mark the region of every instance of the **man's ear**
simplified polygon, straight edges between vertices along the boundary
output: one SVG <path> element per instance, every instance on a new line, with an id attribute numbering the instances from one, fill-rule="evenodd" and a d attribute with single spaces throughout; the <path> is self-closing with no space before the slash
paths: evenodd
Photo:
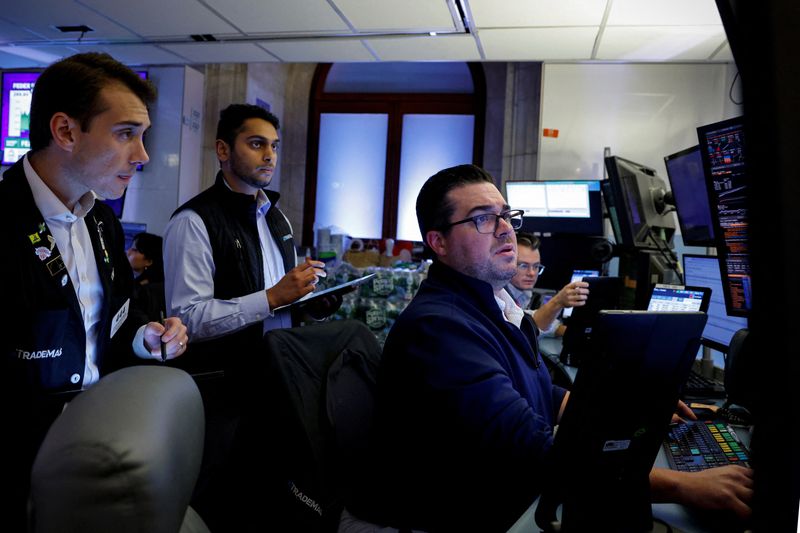
<path id="1" fill-rule="evenodd" d="M 220 139 L 217 139 L 215 145 L 217 157 L 219 161 L 224 162 L 228 160 L 230 156 L 230 148 L 228 144 L 224 141 Z"/>
<path id="2" fill-rule="evenodd" d="M 61 112 L 57 112 L 50 118 L 50 127 L 53 143 L 66 151 L 72 151 L 76 141 L 76 134 L 80 129 L 78 122 L 70 117 L 65 113 Z"/>
<path id="3" fill-rule="evenodd" d="M 429 248 L 438 256 L 446 256 L 447 251 L 446 238 L 442 232 L 437 230 L 431 230 L 426 233 L 426 242 Z"/>

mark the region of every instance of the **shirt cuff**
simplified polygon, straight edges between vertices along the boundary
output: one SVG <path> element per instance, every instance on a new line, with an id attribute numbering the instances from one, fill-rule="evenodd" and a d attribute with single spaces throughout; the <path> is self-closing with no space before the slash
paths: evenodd
<path id="1" fill-rule="evenodd" d="M 241 311 L 246 323 L 252 323 L 258 321 L 262 321 L 267 318 L 274 316 L 274 314 L 269 307 L 269 305 L 265 291 L 260 291 L 241 297 L 240 304 Z"/>
<path id="2" fill-rule="evenodd" d="M 152 359 L 155 357 L 150 353 L 149 353 L 145 347 L 144 342 L 144 332 L 147 325 L 142 325 L 137 331 L 135 336 L 133 340 L 133 350 L 136 356 L 143 359 Z"/>

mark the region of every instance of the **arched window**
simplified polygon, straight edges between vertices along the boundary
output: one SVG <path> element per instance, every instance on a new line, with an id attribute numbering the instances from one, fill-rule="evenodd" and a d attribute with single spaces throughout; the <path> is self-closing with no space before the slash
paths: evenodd
<path id="1" fill-rule="evenodd" d="M 452 63 L 340 63 L 319 65 L 313 82 L 309 126 L 303 243 L 311 244 L 315 228 L 334 226 L 353 237 L 421 240 L 416 220 L 415 203 L 419 189 L 427 178 L 442 168 L 464 163 L 482 164 L 485 97 L 485 82 L 480 64 Z"/>

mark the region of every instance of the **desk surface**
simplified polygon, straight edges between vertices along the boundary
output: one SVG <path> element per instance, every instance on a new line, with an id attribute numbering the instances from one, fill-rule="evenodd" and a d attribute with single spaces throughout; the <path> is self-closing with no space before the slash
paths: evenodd
<path id="1" fill-rule="evenodd" d="M 678 504 L 652 504 L 653 517 L 666 523 L 675 531 L 686 533 L 708 533 L 714 531 L 716 525 L 713 521 L 713 514 L 706 512 L 693 510 Z M 552 337 L 539 337 L 539 344 L 540 351 L 543 357 L 547 357 L 561 368 L 574 380 L 577 373 L 577 368 L 561 364 L 559 360 L 561 349 L 561 339 Z M 535 523 L 534 515 L 538 502 L 538 498 L 508 531 L 508 533 L 519 533 L 539 530 Z M 669 468 L 666 456 L 662 448 L 660 448 L 653 467 Z M 750 447 L 750 432 L 737 427 L 737 434 L 745 446 Z M 654 532 L 659 531 L 657 522 L 654 526 Z"/>

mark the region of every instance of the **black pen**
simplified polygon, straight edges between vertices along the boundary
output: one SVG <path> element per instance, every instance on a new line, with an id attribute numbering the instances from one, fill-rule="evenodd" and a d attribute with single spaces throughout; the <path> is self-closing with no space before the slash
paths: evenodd
<path id="1" fill-rule="evenodd" d="M 161 339 L 161 354 L 162 362 L 167 362 L 167 352 L 166 343 Z M 161 325 L 165 327 L 166 332 L 165 316 L 163 310 L 160 313 L 160 321 Z M 162 336 L 163 338 L 163 333 Z"/>

